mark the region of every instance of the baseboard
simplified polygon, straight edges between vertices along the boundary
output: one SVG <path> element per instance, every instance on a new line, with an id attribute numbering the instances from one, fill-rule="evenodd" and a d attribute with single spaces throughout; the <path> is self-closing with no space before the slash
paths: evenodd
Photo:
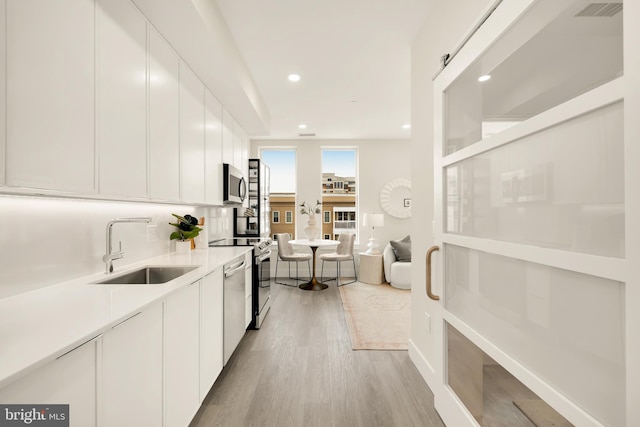
<path id="1" fill-rule="evenodd" d="M 431 365 L 418 348 L 415 344 L 412 339 L 409 339 L 408 344 L 408 352 L 410 359 L 414 364 L 423 378 L 427 384 L 432 390 L 438 386 L 438 379 L 436 378 L 435 371 Z"/>

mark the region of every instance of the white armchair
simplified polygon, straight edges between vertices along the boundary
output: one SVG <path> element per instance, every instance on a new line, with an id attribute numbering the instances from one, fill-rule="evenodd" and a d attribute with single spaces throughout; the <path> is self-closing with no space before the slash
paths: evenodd
<path id="1" fill-rule="evenodd" d="M 385 279 L 393 287 L 401 289 L 411 289 L 411 261 L 398 261 L 392 245 L 390 243 L 385 246 L 383 253 L 383 260 Z"/>

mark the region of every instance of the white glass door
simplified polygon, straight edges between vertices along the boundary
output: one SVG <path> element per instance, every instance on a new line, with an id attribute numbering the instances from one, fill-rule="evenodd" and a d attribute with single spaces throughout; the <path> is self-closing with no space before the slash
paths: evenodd
<path id="1" fill-rule="evenodd" d="M 447 425 L 538 425 L 546 423 L 583 425 L 625 426 L 637 414 L 629 407 L 630 395 L 638 387 L 629 384 L 629 336 L 630 332 L 626 310 L 639 304 L 629 301 L 627 224 L 630 211 L 625 175 L 630 166 L 640 167 L 640 159 L 625 158 L 625 96 L 629 88 L 623 68 L 623 4 L 568 0 L 504 1 L 435 81 L 435 240 L 438 247 L 431 255 L 433 285 L 431 291 L 442 307 L 432 318 L 442 358 L 433 362 L 441 382 L 434 391 L 436 407 Z"/>

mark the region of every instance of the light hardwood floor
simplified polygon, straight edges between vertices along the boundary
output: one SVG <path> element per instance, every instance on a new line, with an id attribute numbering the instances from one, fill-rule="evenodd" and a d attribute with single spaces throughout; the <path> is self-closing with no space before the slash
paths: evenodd
<path id="1" fill-rule="evenodd" d="M 195 427 L 215 426 L 236 427 L 262 426 L 287 427 L 422 426 L 444 426 L 433 406 L 433 395 L 410 360 L 406 351 L 352 351 L 339 294 L 334 283 L 324 291 L 315 292 L 305 291 L 272 283 L 272 307 L 261 329 L 257 331 L 248 331 L 211 390 L 190 426 Z"/>

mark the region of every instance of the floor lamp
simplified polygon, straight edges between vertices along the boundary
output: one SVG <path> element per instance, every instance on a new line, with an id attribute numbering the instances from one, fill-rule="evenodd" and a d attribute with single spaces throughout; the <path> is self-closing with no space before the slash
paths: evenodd
<path id="1" fill-rule="evenodd" d="M 367 246 L 368 250 L 364 253 L 371 255 L 377 254 L 381 254 L 378 248 L 379 246 L 375 239 L 374 232 L 376 226 L 380 227 L 384 225 L 384 214 L 375 214 L 365 213 L 363 216 L 363 226 L 372 228 L 371 233 L 371 237 Z"/>

